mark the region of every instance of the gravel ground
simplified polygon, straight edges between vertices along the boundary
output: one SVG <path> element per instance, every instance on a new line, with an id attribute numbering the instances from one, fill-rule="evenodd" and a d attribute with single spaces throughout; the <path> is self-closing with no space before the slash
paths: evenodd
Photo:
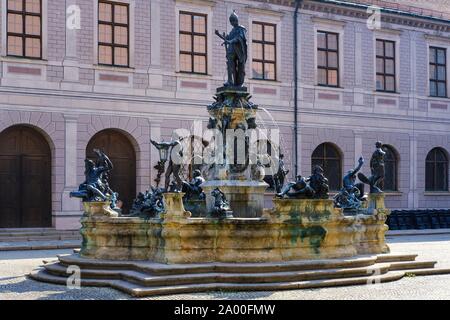
<path id="1" fill-rule="evenodd" d="M 355 286 L 332 288 L 268 292 L 220 292 L 176 295 L 147 298 L 156 300 L 165 299 L 181 300 L 208 299 L 222 299 L 226 300 L 233 299 L 285 299 L 290 300 L 351 299 L 450 299 L 450 275 L 404 278 L 400 281 L 375 285 Z M 84 299 L 90 300 L 109 299 L 132 299 L 128 295 L 112 289 L 87 287 L 80 290 L 70 290 L 63 286 L 37 282 L 26 277 L 29 272 L 41 264 L 44 259 L 53 259 L 58 254 L 69 254 L 73 250 L 43 250 L 41 251 L 12 251 L 0 252 L 0 300 L 25 299 L 79 300 Z M 392 253 L 415 253 L 419 254 L 418 260 L 434 260 L 438 261 L 437 267 L 450 267 L 450 235 L 433 235 L 423 236 L 402 236 L 388 239 Z"/>

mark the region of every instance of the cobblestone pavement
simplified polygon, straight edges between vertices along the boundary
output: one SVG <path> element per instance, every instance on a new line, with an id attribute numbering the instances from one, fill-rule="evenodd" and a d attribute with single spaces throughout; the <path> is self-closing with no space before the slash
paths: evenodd
<path id="1" fill-rule="evenodd" d="M 312 299 L 444 299 L 450 299 L 450 275 L 404 278 L 400 281 L 368 286 L 357 286 L 304 290 L 281 291 L 275 292 L 221 292 L 177 295 L 157 297 L 151 299 L 239 299 L 291 299 L 295 300 Z M 0 252 L 0 300 L 17 299 L 59 299 L 63 300 L 82 299 L 131 299 L 128 295 L 112 289 L 87 287 L 80 290 L 70 290 L 63 286 L 37 282 L 26 277 L 31 270 L 42 264 L 42 260 L 54 258 L 56 254 L 62 254 L 71 253 L 72 250 L 44 250 L 42 251 L 12 251 Z M 434 260 L 438 261 L 437 267 L 450 267 L 450 234 L 440 235 L 403 236 L 388 239 L 392 253 L 415 253 L 419 254 L 418 260 Z"/>

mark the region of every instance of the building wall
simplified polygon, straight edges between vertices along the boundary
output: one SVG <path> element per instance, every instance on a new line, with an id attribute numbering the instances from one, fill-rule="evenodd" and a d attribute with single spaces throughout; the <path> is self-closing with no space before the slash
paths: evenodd
<path id="1" fill-rule="evenodd" d="M 30 124 L 45 134 L 52 149 L 53 157 L 52 186 L 54 226 L 60 229 L 77 227 L 80 214 L 79 201 L 68 198 L 68 193 L 83 181 L 83 160 L 87 143 L 99 131 L 110 127 L 126 134 L 135 149 L 137 162 L 137 191 L 145 191 L 156 176 L 153 166 L 159 160 L 156 150 L 150 146 L 149 139 L 169 138 L 176 128 L 190 129 L 196 119 L 206 125 L 208 118 L 206 107 L 212 100 L 216 87 L 220 87 L 225 79 L 225 52 L 213 30 L 230 31 L 228 18 L 233 9 L 238 12 L 241 24 L 251 31 L 251 21 L 265 21 L 277 24 L 277 81 L 251 80 L 251 60 L 247 64 L 247 84 L 255 102 L 261 106 L 259 124 L 267 128 L 279 128 L 282 134 L 282 147 L 288 167 L 294 167 L 294 127 L 293 6 L 275 4 L 264 1 L 156 0 L 121 0 L 130 4 L 130 68 L 105 67 L 97 64 L 96 34 L 97 0 L 43 0 L 45 28 L 43 61 L 6 57 L 5 1 L 1 2 L 1 33 L 0 131 L 14 124 Z M 306 0 L 299 17 L 299 170 L 304 175 L 309 175 L 311 166 L 311 154 L 320 143 L 329 142 L 337 146 L 343 156 L 343 173 L 352 168 L 361 154 L 369 161 L 375 140 L 380 139 L 398 152 L 399 160 L 398 192 L 388 194 L 388 205 L 393 208 L 450 207 L 450 193 L 428 193 L 424 191 L 426 154 L 434 147 L 439 146 L 450 152 L 448 132 L 450 128 L 449 99 L 428 98 L 428 46 L 436 44 L 447 48 L 450 57 L 449 23 L 387 15 L 383 16 L 382 30 L 368 30 L 365 12 Z M 208 14 L 208 75 L 180 74 L 177 58 L 178 10 Z M 340 89 L 316 86 L 316 30 L 332 30 L 340 33 Z M 375 41 L 377 37 L 393 39 L 398 43 L 398 94 L 387 94 L 375 92 Z M 81 12 L 81 30 L 65 29 L 64 12 L 69 5 L 79 5 Z M 249 31 L 249 49 L 252 36 Z M 369 173 L 367 164 L 363 171 Z"/>

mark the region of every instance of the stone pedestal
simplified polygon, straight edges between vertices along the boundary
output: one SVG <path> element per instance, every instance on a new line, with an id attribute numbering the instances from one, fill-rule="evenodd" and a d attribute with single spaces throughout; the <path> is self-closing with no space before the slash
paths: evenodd
<path id="1" fill-rule="evenodd" d="M 391 251 L 385 241 L 385 234 L 388 230 L 388 227 L 385 223 L 387 218 L 391 211 L 385 208 L 385 193 L 371 193 L 368 197 L 367 209 L 363 211 L 363 213 L 356 216 L 357 220 L 355 226 L 357 230 L 355 237 L 355 241 L 358 252 L 370 254 L 373 253 L 388 253 Z"/>
<path id="2" fill-rule="evenodd" d="M 87 216 L 102 216 L 117 217 L 119 214 L 115 211 L 111 209 L 111 203 L 108 201 L 104 202 L 83 202 L 84 210 L 84 215 Z"/>
<path id="3" fill-rule="evenodd" d="M 383 193 L 370 193 L 368 197 L 368 210 L 370 214 L 374 213 L 374 210 L 385 210 L 385 194 Z"/>
<path id="4" fill-rule="evenodd" d="M 206 182 L 201 186 L 206 195 L 206 207 L 209 213 L 214 207 L 214 199 L 211 195 L 211 191 L 218 187 L 225 194 L 226 198 L 229 202 L 235 218 L 254 218 L 262 216 L 264 208 L 264 193 L 268 186 L 265 182 L 261 181 L 222 180 L 215 180 Z"/>
<path id="5" fill-rule="evenodd" d="M 183 199 L 184 193 L 164 193 L 165 212 L 160 217 L 165 221 L 183 219 L 189 218 L 191 216 L 190 212 L 186 211 L 183 204 Z"/>

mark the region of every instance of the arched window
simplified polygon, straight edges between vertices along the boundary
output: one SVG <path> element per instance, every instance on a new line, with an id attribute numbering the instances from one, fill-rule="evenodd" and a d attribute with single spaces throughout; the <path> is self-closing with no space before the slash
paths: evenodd
<path id="1" fill-rule="evenodd" d="M 433 148 L 428 154 L 426 160 L 426 174 L 425 191 L 448 191 L 448 158 L 445 152 L 442 148 Z"/>
<path id="2" fill-rule="evenodd" d="M 322 167 L 324 171 L 324 175 L 329 179 L 329 184 L 330 190 L 335 191 L 340 190 L 342 183 L 342 162 L 340 153 L 334 145 L 330 143 L 323 143 L 316 148 L 312 154 L 311 165 L 313 166 L 318 165 Z"/>
<path id="3" fill-rule="evenodd" d="M 385 175 L 384 182 L 382 188 L 385 191 L 398 191 L 397 176 L 398 178 L 398 161 L 397 154 L 392 147 L 388 145 L 384 145 L 382 149 L 386 152 L 384 160 L 385 166 Z"/>

